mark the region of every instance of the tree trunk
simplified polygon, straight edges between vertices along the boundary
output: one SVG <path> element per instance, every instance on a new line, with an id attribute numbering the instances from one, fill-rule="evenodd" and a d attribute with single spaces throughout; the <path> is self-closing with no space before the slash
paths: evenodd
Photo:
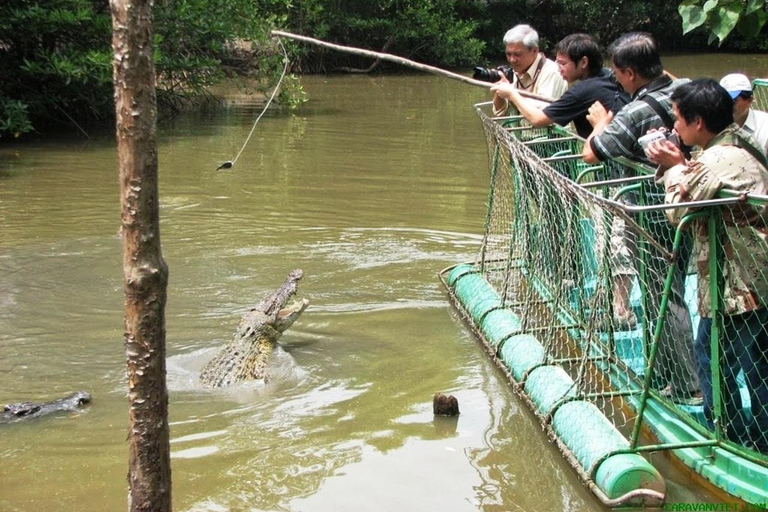
<path id="1" fill-rule="evenodd" d="M 125 298 L 125 350 L 126 354 L 129 408 L 129 484 L 128 507 L 130 512 L 169 512 L 171 508 L 171 481 L 167 391 L 165 379 L 165 310 L 168 269 L 161 255 L 157 179 L 156 106 L 153 55 L 152 0 L 111 0 L 113 31 L 115 102 L 123 245 L 123 263 Z"/>

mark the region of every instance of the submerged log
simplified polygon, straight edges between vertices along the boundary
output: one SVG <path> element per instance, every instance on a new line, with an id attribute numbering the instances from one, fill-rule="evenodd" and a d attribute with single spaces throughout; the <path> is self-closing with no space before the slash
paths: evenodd
<path id="1" fill-rule="evenodd" d="M 452 395 L 445 395 L 438 392 L 433 396 L 433 412 L 435 415 L 446 416 L 456 416 L 460 414 L 459 409 L 458 400 Z"/>
<path id="2" fill-rule="evenodd" d="M 244 314 L 232 339 L 202 370 L 200 378 L 204 386 L 216 388 L 247 380 L 268 379 L 268 361 L 278 339 L 295 321 L 308 306 L 309 301 L 305 299 L 285 305 L 297 292 L 298 282 L 304 274 L 298 269 L 291 272 L 283 285 Z"/>

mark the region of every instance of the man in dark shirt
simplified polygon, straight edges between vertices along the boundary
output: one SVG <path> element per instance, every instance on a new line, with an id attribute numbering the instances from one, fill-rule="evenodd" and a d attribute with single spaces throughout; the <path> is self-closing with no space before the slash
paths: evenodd
<path id="1" fill-rule="evenodd" d="M 537 127 L 551 125 L 556 123 L 563 126 L 573 122 L 578 134 L 585 138 L 592 132 L 592 127 L 586 118 L 590 106 L 597 101 L 604 105 L 606 110 L 616 112 L 629 102 L 629 96 L 618 86 L 609 70 L 602 68 L 603 61 L 601 49 L 593 37 L 587 34 L 576 33 L 565 37 L 556 45 L 556 61 L 561 75 L 571 86 L 559 99 L 542 109 L 540 102 L 525 98 L 515 88 L 500 82 L 490 89 L 515 104 L 518 110 L 532 125 Z"/>

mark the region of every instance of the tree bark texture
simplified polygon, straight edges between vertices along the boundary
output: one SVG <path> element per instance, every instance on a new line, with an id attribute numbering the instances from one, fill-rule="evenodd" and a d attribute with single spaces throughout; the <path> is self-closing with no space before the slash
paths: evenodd
<path id="1" fill-rule="evenodd" d="M 116 123 L 123 245 L 123 263 L 125 298 L 125 345 L 129 407 L 129 434 L 128 508 L 130 512 L 169 512 L 171 508 L 171 477 L 165 355 L 165 310 L 168 270 L 161 253 L 160 239 L 157 170 L 155 71 L 153 61 L 152 0 L 110 0 L 113 25 L 113 72 L 115 91 Z"/>

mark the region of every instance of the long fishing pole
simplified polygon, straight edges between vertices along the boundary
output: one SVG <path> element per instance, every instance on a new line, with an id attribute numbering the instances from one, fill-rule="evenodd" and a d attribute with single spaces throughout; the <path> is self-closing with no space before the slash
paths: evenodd
<path id="1" fill-rule="evenodd" d="M 489 88 L 494 84 L 487 82 L 473 79 L 463 75 L 387 53 L 377 52 L 360 48 L 340 45 L 305 36 L 272 29 L 271 34 L 277 37 L 280 46 L 283 52 L 285 65 L 282 74 L 267 103 L 255 122 L 245 142 L 235 158 L 221 164 L 217 169 L 231 169 L 247 145 L 259 121 L 266 111 L 274 97 L 287 71 L 288 65 L 288 55 L 279 37 L 292 39 L 342 52 L 383 60 L 395 63 L 421 71 L 445 77 L 471 85 L 485 88 Z M 521 95 L 528 98 L 545 102 L 552 102 L 551 98 L 519 90 Z"/>
<path id="2" fill-rule="evenodd" d="M 441 76 L 460 81 L 467 84 L 486 88 L 489 88 L 494 84 L 473 79 L 463 75 L 432 66 L 416 62 L 399 56 L 353 47 L 340 45 L 304 36 L 277 30 L 272 30 L 270 33 L 276 36 L 292 39 L 338 51 L 392 62 L 425 72 Z M 520 90 L 522 96 L 541 101 L 551 102 L 552 98 L 545 97 Z"/>
<path id="3" fill-rule="evenodd" d="M 277 39 L 279 45 L 282 50 L 284 58 L 284 67 L 281 76 L 274 88 L 271 95 L 266 104 L 254 123 L 249 134 L 246 139 L 240 150 L 234 158 L 223 163 L 215 170 L 231 169 L 234 165 L 240 156 L 250 140 L 258 123 L 268 108 L 278 91 L 287 71 L 289 63 L 287 52 L 279 37 Z"/>

